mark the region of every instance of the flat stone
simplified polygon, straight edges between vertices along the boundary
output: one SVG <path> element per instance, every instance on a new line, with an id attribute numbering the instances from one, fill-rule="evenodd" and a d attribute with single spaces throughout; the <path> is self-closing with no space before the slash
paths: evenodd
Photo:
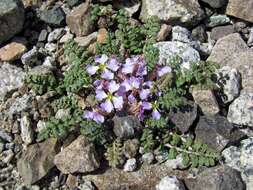
<path id="1" fill-rule="evenodd" d="M 216 27 L 211 30 L 211 34 L 210 36 L 212 40 L 217 40 L 226 36 L 230 34 L 235 33 L 235 31 L 233 25 L 228 25 L 226 26 L 220 26 Z"/>
<path id="2" fill-rule="evenodd" d="M 91 143 L 84 137 L 80 136 L 68 146 L 61 151 L 60 153 L 55 156 L 54 162 L 57 167 L 61 172 L 65 174 L 76 173 L 76 172 L 81 173 L 85 173 L 94 171 L 99 168 L 100 164 L 98 160 L 98 157 L 95 148 L 95 146 Z"/>
<path id="3" fill-rule="evenodd" d="M 197 0 L 180 0 L 182 1 L 174 0 L 155 1 L 151 0 L 143 0 L 142 3 L 141 15 L 140 16 L 141 20 L 145 22 L 150 16 L 157 16 L 161 21 L 174 24 L 194 25 L 198 23 L 204 16 L 204 11 L 201 9 L 199 4 Z"/>
<path id="4" fill-rule="evenodd" d="M 90 34 L 90 35 L 82 37 L 76 37 L 74 40 L 78 45 L 83 47 L 87 47 L 91 44 L 95 42 L 96 42 L 98 34 L 98 32 L 94 32 Z"/>
<path id="5" fill-rule="evenodd" d="M 212 27 L 224 25 L 230 23 L 230 18 L 226 15 L 213 15 L 211 16 L 207 19 L 206 24 L 208 27 Z"/>
<path id="6" fill-rule="evenodd" d="M 59 147 L 56 139 L 49 139 L 41 143 L 36 144 L 29 146 L 27 150 L 23 153 L 17 164 L 18 170 L 25 184 L 30 185 L 36 182 L 42 178 L 55 166 L 53 162 L 55 156 L 59 150 Z"/>
<path id="7" fill-rule="evenodd" d="M 226 10 L 226 14 L 251 22 L 253 22 L 253 4 L 252 0 L 229 0 L 229 2 Z"/>
<path id="8" fill-rule="evenodd" d="M 0 44 L 1 44 L 6 41 L 13 37 L 14 35 L 18 33 L 22 30 L 25 19 L 25 13 L 24 6 L 21 0 L 1 0 L 0 3 Z"/>
<path id="9" fill-rule="evenodd" d="M 94 26 L 91 22 L 90 20 L 89 1 L 85 2 L 87 3 L 83 3 L 73 9 L 71 13 L 68 15 L 67 16 L 66 20 L 67 24 L 70 29 L 72 33 L 76 34 L 78 36 L 85 36 L 93 32 Z"/>
<path id="10" fill-rule="evenodd" d="M 10 42 L 12 43 L 8 44 L 0 49 L 0 60 L 8 62 L 14 61 L 20 58 L 26 50 L 26 46 L 24 44 L 15 42 Z"/>

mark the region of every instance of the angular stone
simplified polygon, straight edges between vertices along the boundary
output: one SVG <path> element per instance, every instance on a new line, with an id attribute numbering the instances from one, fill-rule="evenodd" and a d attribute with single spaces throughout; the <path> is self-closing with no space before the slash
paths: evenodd
<path id="1" fill-rule="evenodd" d="M 29 117 L 25 115 L 25 116 L 22 117 L 20 121 L 21 133 L 21 137 L 23 141 L 26 145 L 31 144 L 33 141 L 34 131 L 33 131 L 31 122 Z"/>
<path id="2" fill-rule="evenodd" d="M 225 117 L 220 116 L 216 116 L 214 117 L 201 117 L 198 123 L 195 131 L 196 137 L 196 139 L 200 140 L 204 143 L 208 145 L 215 150 L 220 152 L 221 151 L 225 148 L 227 144 L 236 142 L 246 135 L 238 130 L 230 123 L 228 121 Z"/>
<path id="3" fill-rule="evenodd" d="M 89 34 L 93 31 L 94 27 L 94 26 L 90 21 L 90 8 L 89 1 L 85 2 L 87 3 L 83 3 L 78 6 L 79 7 L 74 8 L 72 12 L 68 15 L 67 16 L 66 20 L 67 24 L 71 31 L 72 32 L 76 34 L 78 36 L 85 36 Z"/>
<path id="4" fill-rule="evenodd" d="M 3 42 L 8 40 L 18 33 L 22 30 L 25 19 L 25 13 L 24 6 L 21 0 L 1 0 L 0 3 L 0 44 Z"/>
<path id="5" fill-rule="evenodd" d="M 94 32 L 90 34 L 90 35 L 82 37 L 76 37 L 74 40 L 78 45 L 83 47 L 87 47 L 93 43 L 96 42 L 98 34 L 98 32 Z"/>
<path id="6" fill-rule="evenodd" d="M 55 156 L 59 150 L 59 147 L 56 139 L 49 139 L 41 143 L 36 144 L 29 146 L 27 150 L 23 153 L 21 158 L 18 161 L 17 165 L 19 173 L 21 176 L 25 184 L 30 185 L 36 182 L 42 178 L 55 166 L 53 162 Z"/>
<path id="7" fill-rule="evenodd" d="M 10 42 L 12 43 L 8 44 L 0 49 L 0 60 L 8 62 L 14 61 L 20 58 L 22 55 L 26 50 L 26 46 L 20 43 L 14 42 Z"/>
<path id="8" fill-rule="evenodd" d="M 225 4 L 226 6 L 227 0 L 200 0 L 202 1 L 209 4 L 211 7 L 216 8 L 220 8 L 224 6 Z"/>
<path id="9" fill-rule="evenodd" d="M 64 28 L 58 28 L 54 30 L 50 33 L 49 32 L 48 38 L 48 42 L 51 42 L 59 40 L 64 34 L 65 32 Z"/>
<path id="10" fill-rule="evenodd" d="M 57 167 L 62 173 L 66 174 L 77 173 L 75 172 L 81 173 L 85 173 L 94 171 L 99 168 L 100 164 L 98 158 L 95 148 L 94 144 L 90 143 L 89 142 L 85 137 L 81 136 L 80 136 L 68 146 L 61 151 L 60 153 L 55 156 L 54 162 Z"/>
<path id="11" fill-rule="evenodd" d="M 56 26 L 62 26 L 65 22 L 65 15 L 64 11 L 57 5 L 52 8 L 47 10 L 48 9 L 46 9 L 39 13 L 39 18 L 46 23 Z"/>
<path id="12" fill-rule="evenodd" d="M 157 35 L 157 40 L 158 42 L 163 41 L 165 41 L 167 37 L 168 37 L 172 30 L 172 26 L 171 25 L 163 24 L 162 23 L 159 33 Z"/>
<path id="13" fill-rule="evenodd" d="M 39 64 L 41 62 L 38 59 L 38 55 L 39 53 L 35 45 L 31 50 L 24 54 L 21 58 L 22 63 L 25 65 L 32 67 Z"/>
<path id="14" fill-rule="evenodd" d="M 211 16 L 206 20 L 206 25 L 209 27 L 221 26 L 222 25 L 229 24 L 230 22 L 230 18 L 226 15 L 215 15 L 215 14 Z"/>
<path id="15" fill-rule="evenodd" d="M 253 4 L 252 0 L 229 0 L 229 2 L 226 10 L 226 14 L 251 22 L 253 22 Z"/>
<path id="16" fill-rule="evenodd" d="M 131 158 L 133 159 L 128 159 L 125 164 L 124 167 L 123 171 L 124 170 L 126 172 L 133 172 L 137 167 L 137 162 L 135 158 Z"/>
<path id="17" fill-rule="evenodd" d="M 218 103 L 214 94 L 212 90 L 203 90 L 194 88 L 192 92 L 192 95 L 194 99 L 196 104 L 198 104 L 202 111 L 205 115 L 214 115 L 218 113 L 220 111 Z"/>
<path id="18" fill-rule="evenodd" d="M 217 40 L 226 36 L 230 34 L 235 33 L 235 31 L 233 25 L 228 25 L 226 26 L 220 26 L 216 27 L 211 30 L 211 34 L 210 36 L 212 40 Z"/>
<path id="19" fill-rule="evenodd" d="M 242 92 L 238 98 L 234 100 L 234 101 L 229 107 L 229 109 L 227 117 L 229 121 L 230 122 L 239 125 L 245 125 L 251 127 L 253 127 L 253 93 Z"/>
<path id="20" fill-rule="evenodd" d="M 196 24 L 203 18 L 204 14 L 203 10 L 201 9 L 199 4 L 197 0 L 169 0 L 157 1 L 149 0 L 145 0 L 143 1 L 142 2 L 142 6 L 141 13 L 140 17 L 142 21 L 146 21 L 150 16 L 157 16 L 160 20 L 168 23 L 177 24 L 194 25 Z"/>
<path id="21" fill-rule="evenodd" d="M 198 40 L 203 43 L 204 43 L 206 42 L 208 38 L 207 33 L 205 27 L 205 25 L 200 25 L 198 26 L 192 30 L 192 35 L 193 39 Z"/>
<path id="22" fill-rule="evenodd" d="M 181 181 L 175 176 L 170 176 L 172 177 L 167 176 L 163 178 L 162 178 L 160 182 L 156 187 L 156 190 L 185 190 L 185 187 L 182 181 Z"/>

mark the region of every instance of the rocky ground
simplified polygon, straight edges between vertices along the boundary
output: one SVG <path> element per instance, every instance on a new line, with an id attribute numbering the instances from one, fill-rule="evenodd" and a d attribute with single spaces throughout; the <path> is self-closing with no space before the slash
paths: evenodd
<path id="1" fill-rule="evenodd" d="M 140 1 L 136 0 L 98 0 L 93 2 L 86 0 L 0 0 L 0 180 L 0 189 L 31 190 L 47 189 L 114 190 L 132 189 L 137 190 L 186 190 L 253 190 L 253 10 L 253 0 L 247 0 L 144 0 Z M 82 136 L 70 135 L 61 143 L 53 137 L 42 141 L 37 134 L 47 126 L 46 120 L 52 115 L 59 119 L 68 116 L 68 109 L 58 109 L 52 106 L 50 101 L 57 95 L 52 91 L 39 94 L 30 89 L 24 81 L 27 75 L 36 74 L 47 76 L 56 68 L 60 68 L 63 73 L 67 68 L 67 61 L 63 54 L 64 44 L 69 40 L 74 40 L 78 45 L 93 51 L 95 42 L 104 43 L 107 34 L 106 19 L 100 19 L 97 27 L 90 23 L 90 3 L 111 4 L 115 10 L 122 8 L 131 16 L 134 23 L 145 23 L 150 16 L 157 16 L 162 23 L 155 46 L 160 50 L 159 57 L 160 63 L 173 55 L 178 54 L 187 68 L 189 62 L 203 60 L 218 63 L 220 68 L 216 75 L 219 79 L 226 75 L 225 82 L 221 81 L 216 85 L 223 88 L 223 95 L 208 89 L 192 89 L 192 100 L 187 100 L 183 103 L 187 109 L 177 109 L 170 113 L 171 120 L 183 135 L 191 131 L 195 138 L 201 140 L 221 154 L 219 161 L 215 167 L 186 168 L 181 163 L 182 158 L 179 154 L 176 159 L 164 161 L 162 153 L 157 152 L 144 153 L 138 139 L 128 139 L 124 144 L 124 154 L 127 159 L 122 169 L 109 167 L 105 164 L 95 146 Z M 124 125 L 134 128 L 139 124 L 133 117 L 114 119 L 114 133 L 119 137 L 126 137 L 129 131 L 125 131 Z"/>

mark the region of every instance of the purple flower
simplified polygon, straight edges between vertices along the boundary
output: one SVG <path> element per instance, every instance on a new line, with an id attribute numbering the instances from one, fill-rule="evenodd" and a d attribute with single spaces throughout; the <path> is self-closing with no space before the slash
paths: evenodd
<path id="1" fill-rule="evenodd" d="M 136 89 L 139 89 L 141 85 L 142 79 L 143 78 L 131 77 L 129 79 L 125 79 L 121 84 L 121 89 L 122 87 L 125 91 L 126 92 Z"/>
<path id="2" fill-rule="evenodd" d="M 119 110 L 123 108 L 124 100 L 123 102 L 123 97 L 121 96 L 116 95 L 116 93 L 119 89 L 119 84 L 118 84 L 114 81 L 110 81 L 108 85 L 108 92 L 103 91 L 105 90 L 100 89 L 96 90 L 96 99 L 100 101 L 106 100 L 100 105 L 102 109 L 108 113 L 111 113 L 114 108 Z"/>
<path id="3" fill-rule="evenodd" d="M 161 117 L 161 115 L 158 109 L 158 105 L 156 101 L 154 103 L 144 102 L 142 102 L 142 109 L 147 110 L 152 110 L 152 118 L 156 120 L 159 120 Z"/>
<path id="4" fill-rule="evenodd" d="M 141 100 L 146 100 L 150 95 L 151 94 L 150 89 L 142 89 L 139 94 Z"/>
<path id="5" fill-rule="evenodd" d="M 104 116 L 99 113 L 95 111 L 84 111 L 83 117 L 87 119 L 93 120 L 98 123 L 103 123 L 104 121 Z"/>
<path id="6" fill-rule="evenodd" d="M 167 66 L 166 66 L 159 68 L 157 72 L 158 76 L 160 77 L 166 74 L 171 72 L 172 71 L 171 67 Z"/>
<path id="7" fill-rule="evenodd" d="M 146 64 L 142 57 L 138 56 L 133 56 L 135 57 L 129 58 L 126 59 L 126 63 L 123 65 L 122 72 L 124 74 L 134 74 L 132 73 L 136 72 L 135 75 L 138 76 L 143 76 L 147 74 L 147 71 Z"/>

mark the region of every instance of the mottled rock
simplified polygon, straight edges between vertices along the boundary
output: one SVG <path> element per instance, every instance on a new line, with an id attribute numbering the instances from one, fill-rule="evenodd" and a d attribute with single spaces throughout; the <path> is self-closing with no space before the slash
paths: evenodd
<path id="1" fill-rule="evenodd" d="M 245 186 L 243 182 L 241 177 L 240 172 L 231 168 L 227 166 L 219 166 L 212 168 L 208 168 L 198 175 L 196 179 L 189 179 L 185 180 L 186 185 L 189 189 L 194 190 L 226 190 L 244 190 Z"/>
<path id="2" fill-rule="evenodd" d="M 49 24 L 56 26 L 62 26 L 65 22 L 65 14 L 61 7 L 57 5 L 56 5 L 50 9 L 46 9 L 40 12 L 39 14 L 39 18 L 46 23 Z"/>
<path id="3" fill-rule="evenodd" d="M 208 27 L 213 27 L 223 25 L 230 23 L 230 18 L 228 16 L 224 15 L 213 15 L 207 19 L 206 23 Z"/>
<path id="4" fill-rule="evenodd" d="M 226 118 L 221 116 L 207 117 L 203 116 L 205 117 L 200 117 L 200 119 L 198 123 L 195 131 L 196 137 L 196 139 L 201 140 L 201 141 L 217 151 L 222 151 L 229 143 L 233 143 L 236 142 L 246 135 L 238 130 L 231 123 L 230 124 Z"/>
<path id="5" fill-rule="evenodd" d="M 174 159 L 168 159 L 165 163 L 166 167 L 170 168 L 174 170 L 179 169 L 184 169 L 188 167 L 184 165 L 183 162 L 183 158 L 182 154 L 180 154 Z"/>
<path id="6" fill-rule="evenodd" d="M 76 37 L 74 40 L 78 45 L 83 47 L 87 47 L 91 44 L 95 42 L 96 42 L 98 34 L 98 32 L 94 32 L 90 34 L 90 35 L 82 37 Z"/>
<path id="7" fill-rule="evenodd" d="M 229 0 L 229 2 L 226 10 L 226 14 L 239 18 L 240 18 L 247 21 L 252 22 L 253 22 L 253 11 L 252 13 L 253 5 L 252 0 Z"/>
<path id="8" fill-rule="evenodd" d="M 19 59 L 26 50 L 26 46 L 24 44 L 15 42 L 10 42 L 12 43 L 8 44 L 0 49 L 0 60 L 8 62 L 15 61 L 15 60 Z"/>
<path id="9" fill-rule="evenodd" d="M 220 8 L 224 6 L 224 4 L 225 6 L 228 0 L 200 0 L 202 1 L 209 4 L 211 7 L 216 8 Z"/>
<path id="10" fill-rule="evenodd" d="M 175 176 L 167 176 L 163 178 L 162 178 L 158 185 L 156 186 L 156 190 L 185 190 L 185 187 L 182 181 L 181 181 Z"/>
<path id="11" fill-rule="evenodd" d="M 18 33 L 22 30 L 25 19 L 25 13 L 24 6 L 21 0 L 1 0 L 0 3 L 0 44 L 1 44 L 6 41 L 13 37 L 14 35 Z"/>
<path id="12" fill-rule="evenodd" d="M 4 141 L 11 142 L 12 142 L 13 139 L 11 133 L 10 133 L 6 131 L 2 128 L 0 128 L 0 139 Z"/>
<path id="13" fill-rule="evenodd" d="M 48 38 L 48 42 L 51 42 L 59 40 L 64 34 L 65 32 L 64 28 L 56 28 L 56 29 L 49 33 Z"/>
<path id="14" fill-rule="evenodd" d="M 73 7 L 78 5 L 83 1 L 81 0 L 66 0 L 66 3 L 71 7 Z"/>
<path id="15" fill-rule="evenodd" d="M 192 92 L 192 95 L 194 99 L 196 104 L 198 104 L 202 111 L 205 115 L 214 115 L 219 113 L 220 109 L 219 110 L 219 105 L 214 94 L 212 90 L 205 90 L 194 88 Z"/>
<path id="16" fill-rule="evenodd" d="M 194 102 L 190 101 L 188 101 L 185 99 L 184 98 L 183 104 L 178 108 L 172 109 L 169 115 L 171 116 L 169 117 L 171 121 L 182 133 L 186 133 L 192 125 L 195 120 L 196 120 L 197 116 L 197 106 Z"/>
<path id="17" fill-rule="evenodd" d="M 40 33 L 38 38 L 38 42 L 42 42 L 46 41 L 48 35 L 48 31 L 45 29 L 43 29 Z"/>
<path id="18" fill-rule="evenodd" d="M 235 31 L 233 25 L 227 25 L 225 26 L 220 26 L 216 27 L 211 30 L 211 36 L 210 36 L 212 40 L 217 40 L 226 36 L 230 34 L 235 33 Z"/>
<path id="19" fill-rule="evenodd" d="M 208 36 L 206 32 L 205 26 L 204 25 L 200 25 L 198 26 L 192 30 L 192 37 L 196 40 L 198 40 L 203 43 L 207 41 L 208 37 Z"/>
<path id="20" fill-rule="evenodd" d="M 137 167 L 137 162 L 135 158 L 131 158 L 133 159 L 128 159 L 125 164 L 124 167 L 123 171 L 124 170 L 126 172 L 133 172 Z"/>
<path id="21" fill-rule="evenodd" d="M 140 144 L 139 140 L 137 139 L 130 139 L 124 142 L 123 150 L 123 153 L 125 157 L 131 159 L 129 158 L 134 158 L 138 152 Z"/>
<path id="22" fill-rule="evenodd" d="M 10 163 L 12 160 L 14 156 L 14 155 L 13 151 L 9 149 L 10 150 L 7 150 L 3 151 L 0 155 L 0 159 L 3 163 L 7 164 L 11 164 Z"/>
<path id="23" fill-rule="evenodd" d="M 138 118 L 137 118 L 133 116 L 125 116 L 121 117 L 117 116 L 114 116 L 113 119 L 114 125 L 113 130 L 115 135 L 120 138 L 125 139 L 127 139 L 133 137 L 136 131 L 137 131 L 141 128 L 141 124 Z"/>
<path id="24" fill-rule="evenodd" d="M 21 133 L 21 137 L 23 141 L 25 144 L 26 145 L 31 144 L 33 141 L 34 132 L 32 126 L 30 119 L 27 115 L 26 115 L 22 117 L 20 121 Z"/>
<path id="25" fill-rule="evenodd" d="M 55 156 L 59 150 L 59 147 L 56 139 L 49 139 L 41 143 L 36 144 L 29 146 L 27 150 L 23 153 L 21 158 L 18 161 L 18 165 L 17 163 L 19 173 L 21 176 L 25 184 L 29 185 L 34 183 L 41 179 L 42 178 L 55 166 L 53 162 Z"/>
<path id="26" fill-rule="evenodd" d="M 234 100 L 234 101 L 229 107 L 229 109 L 227 117 L 229 121 L 230 122 L 239 125 L 244 125 L 248 126 L 253 127 L 253 93 L 242 92 L 238 98 Z"/>
<path id="27" fill-rule="evenodd" d="M 74 33 L 78 36 L 84 36 L 89 34 L 93 31 L 94 27 L 94 26 L 90 21 L 89 1 L 86 2 L 81 4 L 77 7 L 73 9 L 71 13 L 68 15 L 67 16 L 66 20 L 67 24 L 70 29 L 72 33 Z"/>
<path id="28" fill-rule="evenodd" d="M 142 155 L 142 159 L 143 163 L 148 164 L 152 164 L 155 160 L 154 154 L 151 152 L 147 153 L 146 153 Z"/>
<path id="29" fill-rule="evenodd" d="M 38 59 L 38 55 L 39 53 L 36 47 L 34 46 L 31 50 L 24 54 L 23 55 L 21 58 L 21 60 L 23 64 L 28 66 L 31 67 L 36 66 L 34 65 L 39 65 L 40 61 Z"/>
<path id="30" fill-rule="evenodd" d="M 143 0 L 142 3 L 141 15 L 140 16 L 142 21 L 146 21 L 150 16 L 157 16 L 160 20 L 165 22 L 189 25 L 193 25 L 196 24 L 203 18 L 204 14 L 203 10 L 201 9 L 199 4 L 198 1 L 194 0 L 183 0 L 181 1 L 173 0 L 155 1 L 149 0 Z"/>
<path id="31" fill-rule="evenodd" d="M 172 30 L 172 26 L 167 24 L 162 24 L 160 30 L 157 35 L 157 40 L 158 42 L 163 41 L 165 41 L 167 37 L 168 37 Z"/>
<path id="32" fill-rule="evenodd" d="M 95 148 L 95 146 L 91 143 L 84 137 L 80 136 L 68 146 L 61 151 L 60 153 L 55 156 L 54 162 L 57 167 L 62 173 L 66 174 L 78 172 L 78 173 L 82 173 L 91 172 L 99 168 L 100 164 L 98 160 L 97 155 Z"/>
<path id="33" fill-rule="evenodd" d="M 129 17 L 132 17 L 137 11 L 138 13 L 139 7 L 140 9 L 141 4 L 140 0 L 133 0 L 135 1 L 129 0 L 120 0 L 116 1 L 113 1 L 113 6 L 117 8 L 118 9 L 124 9 L 126 13 Z"/>
<path id="34" fill-rule="evenodd" d="M 191 33 L 187 28 L 179 26 L 174 26 L 172 29 L 172 41 L 178 41 L 186 43 L 190 43 L 192 41 L 191 37 Z"/>

